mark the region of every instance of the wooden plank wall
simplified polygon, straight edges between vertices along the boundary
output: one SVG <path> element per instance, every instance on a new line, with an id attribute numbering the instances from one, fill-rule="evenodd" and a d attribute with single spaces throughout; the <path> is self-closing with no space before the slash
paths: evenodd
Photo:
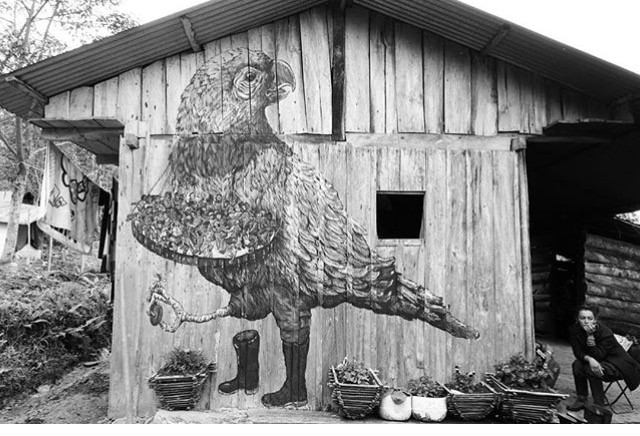
<path id="1" fill-rule="evenodd" d="M 480 56 L 477 52 L 386 16 L 358 7 L 346 9 L 346 130 L 350 132 L 373 133 L 446 133 L 490 136 L 500 132 L 517 132 L 527 134 L 541 134 L 544 126 L 558 120 L 576 120 L 582 118 L 610 118 L 607 107 L 601 102 L 494 58 Z M 332 19 L 325 6 L 320 6 L 297 15 L 205 44 L 205 53 L 176 55 L 156 62 L 144 68 L 138 84 L 141 89 L 132 95 L 123 95 L 124 99 L 146 96 L 145 119 L 154 134 L 173 132 L 180 95 L 195 70 L 203 61 L 231 48 L 240 47 L 261 50 L 273 58 L 286 60 L 296 73 L 297 88 L 290 96 L 267 110 L 268 119 L 276 132 L 331 134 L 331 83 L 330 64 Z M 118 95 L 119 79 L 115 77 L 98 84 L 52 97 L 45 109 L 45 117 L 64 118 L 75 114 L 71 107 L 82 106 L 82 112 L 100 116 L 116 116 L 120 107 L 111 96 Z M 121 76 L 140 74 L 137 69 Z"/>
<path id="2" fill-rule="evenodd" d="M 640 266 L 640 249 L 637 245 L 592 234 L 587 234 L 585 249 L 585 259 L 586 303 L 595 305 L 600 308 L 600 319 L 617 333 L 624 335 L 628 333 L 640 336 Z"/>
<path id="3" fill-rule="evenodd" d="M 487 138 L 472 149 L 464 137 L 449 138 L 449 143 L 424 139 L 421 146 L 379 145 L 384 137 L 368 138 L 357 135 L 342 144 L 301 137 L 284 137 L 302 159 L 317 166 L 337 190 L 347 210 L 367 231 L 367 241 L 379 254 L 396 257 L 398 271 L 444 298 L 454 314 L 480 330 L 482 337 L 478 342 L 456 339 L 422 322 L 412 322 L 344 305 L 331 309 L 313 309 L 311 341 L 306 377 L 310 403 L 316 410 L 328 405 L 327 373 L 330 365 L 338 363 L 345 355 L 361 359 L 380 370 L 382 379 L 391 385 L 406 386 L 407 380 L 425 373 L 447 381 L 455 364 L 480 372 L 492 369 L 492 365 L 526 348 L 531 339 L 521 326 L 526 322 L 526 300 L 532 298 L 524 283 L 531 278 L 523 273 L 526 260 L 519 249 L 523 219 L 520 174 L 522 153 L 509 151 L 509 138 Z M 167 261 L 141 247 L 131 235 L 130 223 L 124 221 L 133 203 L 144 193 L 163 193 L 162 179 L 172 142 L 167 136 L 148 136 L 133 153 L 123 144 L 121 151 L 119 232 L 110 407 L 111 416 L 123 416 L 127 410 L 136 415 L 150 415 L 156 407 L 146 381 L 160 367 L 163 355 L 174 346 L 204 349 L 207 355 L 218 363 L 217 377 L 199 407 L 205 408 L 235 407 L 244 408 L 259 407 L 261 395 L 278 389 L 284 380 L 284 369 L 279 332 L 272 317 L 253 322 L 228 318 L 200 325 L 186 324 L 173 335 L 151 326 L 145 313 L 145 295 L 157 272 L 168 278 L 167 291 L 193 312 L 210 312 L 225 304 L 230 296 L 223 290 L 205 281 L 196 269 Z M 413 240 L 378 240 L 375 231 L 376 190 L 425 191 L 422 238 Z M 216 392 L 217 384 L 236 376 L 236 356 L 231 343 L 234 333 L 255 328 L 260 334 L 260 388 L 253 397 L 241 393 L 223 397 Z"/>

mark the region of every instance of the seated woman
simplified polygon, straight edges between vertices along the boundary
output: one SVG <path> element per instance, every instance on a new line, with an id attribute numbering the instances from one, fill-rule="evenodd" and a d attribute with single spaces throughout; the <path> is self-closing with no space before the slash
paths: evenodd
<path id="1" fill-rule="evenodd" d="M 615 338 L 613 332 L 606 326 L 598 321 L 598 308 L 594 306 L 584 305 L 578 309 L 577 323 L 570 328 L 570 342 L 576 359 L 573 364 L 573 375 L 576 388 L 577 400 L 566 408 L 573 411 L 582 410 L 587 402 L 588 394 L 587 382 L 590 385 L 594 404 L 603 406 L 605 402 L 604 390 L 602 382 L 623 379 L 631 391 L 635 390 L 640 383 L 640 364 L 625 351 Z"/>

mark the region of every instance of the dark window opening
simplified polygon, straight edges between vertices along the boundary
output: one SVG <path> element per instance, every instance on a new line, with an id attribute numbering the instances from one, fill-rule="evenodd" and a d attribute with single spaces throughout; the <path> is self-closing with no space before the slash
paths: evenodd
<path id="1" fill-rule="evenodd" d="M 377 221 L 377 233 L 379 239 L 416 239 L 420 238 L 423 216 L 424 192 L 399 192 L 377 192 L 377 199 L 376 215 Z"/>

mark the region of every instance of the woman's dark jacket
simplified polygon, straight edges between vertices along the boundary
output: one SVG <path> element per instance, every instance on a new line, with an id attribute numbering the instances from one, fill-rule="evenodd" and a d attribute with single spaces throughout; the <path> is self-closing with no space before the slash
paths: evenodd
<path id="1" fill-rule="evenodd" d="M 597 330 L 594 332 L 594 336 L 596 345 L 592 347 L 587 346 L 587 334 L 582 327 L 577 324 L 570 326 L 570 341 L 575 357 L 583 362 L 585 355 L 591 356 L 600 362 L 606 361 L 614 365 L 620 372 L 628 387 L 633 391 L 640 385 L 640 364 L 629 355 L 622 347 L 616 339 L 612 331 L 605 325 L 599 322 Z"/>

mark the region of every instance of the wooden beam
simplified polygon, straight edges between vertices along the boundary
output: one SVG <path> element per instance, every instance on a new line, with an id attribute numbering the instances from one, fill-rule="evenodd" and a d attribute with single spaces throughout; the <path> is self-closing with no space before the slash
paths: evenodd
<path id="1" fill-rule="evenodd" d="M 201 45 L 198 41 L 196 37 L 195 32 L 192 26 L 192 24 L 188 17 L 185 15 L 180 17 L 180 20 L 183 26 L 184 31 L 187 38 L 191 46 L 194 53 L 197 53 L 203 51 L 203 49 Z"/>
<path id="2" fill-rule="evenodd" d="M 481 51 L 481 55 L 485 56 L 490 54 L 491 52 L 507 35 L 512 28 L 507 24 L 502 24 L 496 33 Z"/>
<path id="3" fill-rule="evenodd" d="M 43 105 L 48 104 L 48 98 L 43 95 L 21 80 L 14 76 L 9 76 L 5 78 L 5 81 L 32 98 L 36 100 Z"/>
<path id="4" fill-rule="evenodd" d="M 333 19 L 333 54 L 331 64 L 332 92 L 332 141 L 345 141 L 345 101 L 346 97 L 345 78 L 345 47 L 346 33 L 345 16 L 346 0 L 331 0 L 330 7 Z"/>
<path id="5" fill-rule="evenodd" d="M 92 140 L 107 140 L 112 139 L 115 137 L 119 137 L 123 132 L 123 128 L 113 129 L 92 129 L 70 128 L 62 128 L 58 129 L 43 129 L 41 133 L 41 138 L 48 140 L 66 140 L 73 141 L 89 139 Z"/>

